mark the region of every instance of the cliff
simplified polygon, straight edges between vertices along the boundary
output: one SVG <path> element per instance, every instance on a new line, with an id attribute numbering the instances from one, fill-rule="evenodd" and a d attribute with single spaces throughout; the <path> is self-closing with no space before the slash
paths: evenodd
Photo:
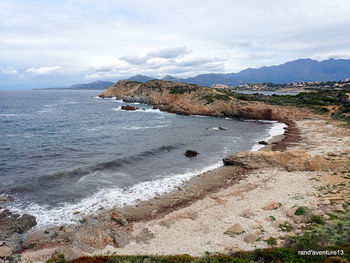
<path id="1" fill-rule="evenodd" d="M 212 88 L 204 87 L 192 84 L 186 84 L 167 81 L 153 80 L 143 83 L 127 80 L 120 80 L 98 96 L 102 98 L 115 97 L 126 102 L 138 102 L 153 105 L 155 109 L 159 109 L 170 113 L 174 113 L 182 115 L 195 115 L 236 117 L 241 118 L 257 119 L 276 120 L 282 121 L 300 119 L 307 117 L 308 113 L 295 107 L 283 107 L 275 105 L 271 105 L 260 102 L 246 101 L 238 99 L 226 92 L 218 90 Z"/>

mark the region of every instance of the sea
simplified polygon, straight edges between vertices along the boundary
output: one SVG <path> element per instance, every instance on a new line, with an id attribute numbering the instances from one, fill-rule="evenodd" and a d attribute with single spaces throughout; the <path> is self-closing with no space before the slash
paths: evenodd
<path id="1" fill-rule="evenodd" d="M 0 203 L 0 209 L 8 209 L 20 215 L 27 213 L 36 216 L 39 228 L 77 223 L 83 216 L 96 213 L 100 210 L 129 205 L 134 205 L 141 200 L 145 200 L 169 193 L 196 175 L 222 165 L 222 159 L 229 155 L 244 151 L 256 151 L 262 147 L 258 142 L 283 133 L 285 124 L 271 121 L 247 120 L 219 117 L 193 116 L 183 116 L 162 112 L 144 104 L 132 104 L 138 110 L 134 111 L 123 111 L 120 107 L 127 104 L 115 98 L 104 99 L 97 97 L 101 90 L 20 90 L 16 91 L 0 91 L 0 196 L 10 197 L 12 201 Z M 189 149 L 196 150 L 200 154 L 190 159 L 183 154 Z"/>

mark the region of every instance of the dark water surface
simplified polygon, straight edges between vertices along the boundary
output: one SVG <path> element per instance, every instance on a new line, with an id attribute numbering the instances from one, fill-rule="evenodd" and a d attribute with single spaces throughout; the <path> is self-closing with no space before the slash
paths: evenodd
<path id="1" fill-rule="evenodd" d="M 127 104 L 113 99 L 101 99 L 96 97 L 101 91 L 34 90 L 30 91 L 0 91 L 0 193 L 14 197 L 14 201 L 7 205 L 11 210 L 21 213 L 27 212 L 36 216 L 40 226 L 51 224 L 68 224 L 76 217 L 72 213 L 78 211 L 82 214 L 95 212 L 101 207 L 121 206 L 132 203 L 137 199 L 147 199 L 168 192 L 194 175 L 220 165 L 223 157 L 235 153 L 248 150 L 255 150 L 259 148 L 257 142 L 283 132 L 283 124 L 260 121 L 242 121 L 224 118 L 193 116 L 180 116 L 151 109 L 151 106 L 138 104 L 133 105 L 141 109 L 133 112 L 120 110 L 121 106 Z M 182 154 L 188 149 L 195 149 L 200 153 L 197 157 L 187 158 Z M 223 127 L 228 130 L 219 130 L 218 127 Z"/>

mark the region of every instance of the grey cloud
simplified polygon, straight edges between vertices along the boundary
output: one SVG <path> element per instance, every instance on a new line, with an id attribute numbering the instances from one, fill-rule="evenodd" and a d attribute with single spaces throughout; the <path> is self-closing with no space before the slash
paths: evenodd
<path id="1" fill-rule="evenodd" d="M 146 55 L 152 57 L 164 58 L 168 59 L 175 58 L 191 53 L 186 47 L 176 47 L 174 48 L 169 48 L 163 49 L 156 51 L 150 52 Z"/>
<path id="2" fill-rule="evenodd" d="M 226 61 L 226 59 L 218 58 L 191 58 L 193 59 L 189 59 L 179 62 L 178 61 L 175 65 L 179 67 L 187 67 L 198 66 L 210 63 L 217 63 L 221 62 Z"/>
<path id="3" fill-rule="evenodd" d="M 252 46 L 252 41 L 250 40 L 234 40 L 230 41 L 226 43 L 225 44 L 230 47 L 233 48 L 248 48 Z"/>
<path id="4" fill-rule="evenodd" d="M 142 57 L 135 55 L 127 55 L 125 56 L 119 57 L 120 60 L 123 60 L 130 64 L 135 65 L 141 65 L 147 63 L 147 61 L 151 58 L 147 56 Z"/>

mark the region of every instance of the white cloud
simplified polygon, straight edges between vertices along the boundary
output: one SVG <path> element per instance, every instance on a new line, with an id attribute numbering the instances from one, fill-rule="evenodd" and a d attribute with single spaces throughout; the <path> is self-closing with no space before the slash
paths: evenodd
<path id="1" fill-rule="evenodd" d="M 0 73 L 6 75 L 17 75 L 18 73 L 18 71 L 13 67 L 5 67 L 7 68 L 0 67 Z"/>
<path id="2" fill-rule="evenodd" d="M 25 72 L 30 74 L 34 76 L 41 76 L 57 74 L 61 74 L 63 72 L 63 68 L 58 66 L 54 66 L 56 67 L 46 67 L 34 68 L 30 68 L 26 70 L 25 71 Z"/>

